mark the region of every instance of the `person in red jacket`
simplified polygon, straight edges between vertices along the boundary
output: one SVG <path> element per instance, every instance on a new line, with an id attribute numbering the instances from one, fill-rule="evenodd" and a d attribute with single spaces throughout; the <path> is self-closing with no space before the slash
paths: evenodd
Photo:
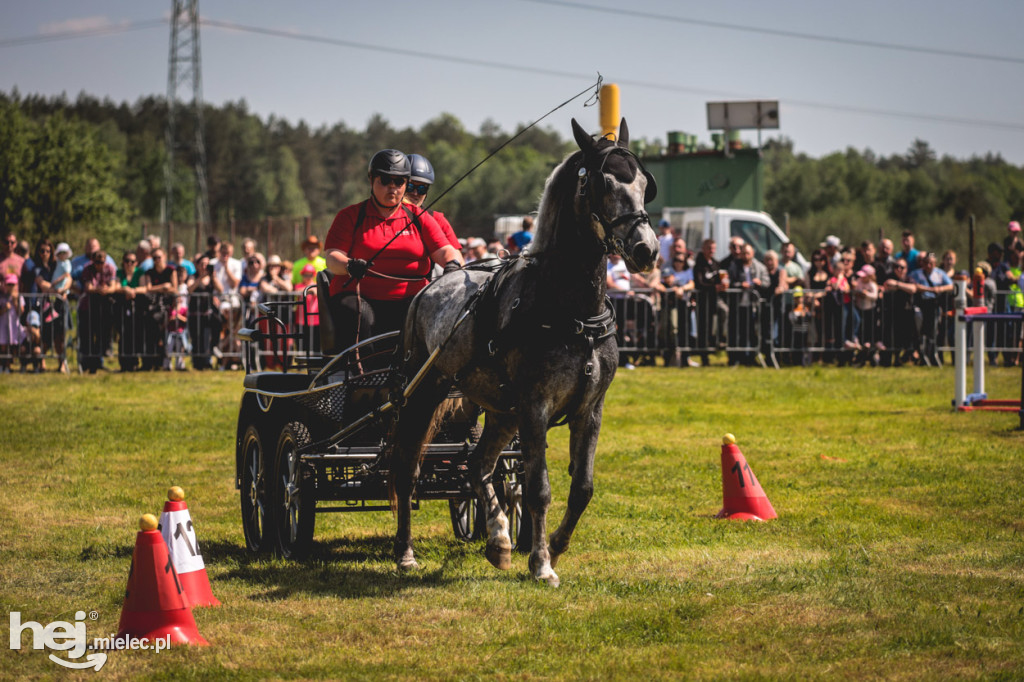
<path id="1" fill-rule="evenodd" d="M 428 192 L 435 180 L 435 174 L 431 163 L 424 156 L 417 154 L 409 154 L 408 158 L 411 166 L 411 174 L 404 199 L 405 203 L 419 207 L 423 206 Z M 426 211 L 438 222 L 452 246 L 457 250 L 461 250 L 461 246 L 452 226 L 442 212 L 431 210 Z"/>
<path id="2" fill-rule="evenodd" d="M 338 341 L 343 349 L 358 340 L 402 328 L 412 297 L 427 285 L 432 260 L 448 269 L 462 267 L 462 255 L 450 242 L 435 218 L 417 206 L 402 204 L 412 169 L 408 157 L 398 150 L 388 149 L 377 152 L 370 160 L 368 171 L 370 194 L 368 199 L 344 208 L 336 215 L 325 241 L 327 268 L 333 275 L 330 286 L 329 311 L 335 324 Z"/>

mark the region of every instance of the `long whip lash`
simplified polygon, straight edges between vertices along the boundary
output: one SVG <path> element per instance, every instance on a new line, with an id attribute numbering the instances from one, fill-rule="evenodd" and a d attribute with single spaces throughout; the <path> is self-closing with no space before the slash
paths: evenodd
<path id="1" fill-rule="evenodd" d="M 558 105 L 505 141 L 455 181 L 439 195 L 432 200 L 423 210 L 428 210 L 457 185 L 482 165 L 493 157 L 505 147 L 549 116 L 581 96 L 593 90 L 591 97 L 584 103 L 585 107 L 592 106 L 599 101 L 600 88 L 603 82 L 603 77 L 598 71 L 598 77 L 596 83 L 590 86 Z M 397 233 L 367 261 L 368 268 L 380 254 L 391 245 L 394 240 L 404 232 L 404 228 Z M 351 279 L 343 286 L 347 287 Z"/>
<path id="2" fill-rule="evenodd" d="M 425 210 L 429 210 L 438 201 L 462 181 L 478 168 L 498 153 L 505 147 L 556 111 L 562 108 L 581 96 L 593 90 L 591 97 L 584 104 L 585 108 L 591 106 L 599 100 L 599 92 L 604 79 L 598 71 L 597 82 L 558 105 L 505 141 L 455 181 L 439 195 L 434 198 L 427 206 Z"/>

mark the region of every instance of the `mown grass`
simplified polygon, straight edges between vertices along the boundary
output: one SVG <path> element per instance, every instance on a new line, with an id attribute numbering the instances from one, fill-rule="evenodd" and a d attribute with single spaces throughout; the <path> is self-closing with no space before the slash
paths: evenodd
<path id="1" fill-rule="evenodd" d="M 314 556 L 304 563 L 252 558 L 243 550 L 232 451 L 241 376 L 233 373 L 6 377 L 0 384 L 5 416 L 0 441 L 0 604 L 28 621 L 72 620 L 75 610 L 98 611 L 88 636 L 115 633 L 139 514 L 160 511 L 168 485 L 183 485 L 220 608 L 194 611 L 209 648 L 114 653 L 99 675 L 105 678 L 578 679 L 942 679 L 1020 679 L 1024 674 L 1024 437 L 1015 414 L 951 412 L 952 370 L 863 370 L 820 368 L 771 371 L 717 367 L 695 370 L 643 368 L 620 373 L 609 394 L 597 464 L 595 496 L 567 554 L 557 566 L 563 585 L 555 591 L 528 580 L 525 557 L 516 555 L 512 572 L 497 572 L 482 557 L 482 545 L 454 541 L 444 503 L 425 503 L 413 517 L 421 572 L 397 574 L 390 555 L 393 520 L 388 513 L 320 515 Z M 764 525 L 713 520 L 721 504 L 720 442 L 726 431 L 733 432 L 780 517 Z M 67 676 L 40 651 L 0 649 L 0 676 L 12 678 Z M 561 516 L 567 491 L 567 431 L 549 434 L 554 517 Z M 1020 371 L 992 368 L 987 375 L 990 395 L 1019 396 Z"/>

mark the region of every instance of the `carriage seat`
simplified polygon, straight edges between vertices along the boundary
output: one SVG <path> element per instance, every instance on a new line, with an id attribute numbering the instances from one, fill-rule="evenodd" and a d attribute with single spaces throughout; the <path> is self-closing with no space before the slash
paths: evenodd
<path id="1" fill-rule="evenodd" d="M 275 393 L 289 393 L 307 390 L 312 378 L 304 372 L 257 372 L 246 374 L 243 380 L 244 387 L 249 390 L 257 390 Z"/>

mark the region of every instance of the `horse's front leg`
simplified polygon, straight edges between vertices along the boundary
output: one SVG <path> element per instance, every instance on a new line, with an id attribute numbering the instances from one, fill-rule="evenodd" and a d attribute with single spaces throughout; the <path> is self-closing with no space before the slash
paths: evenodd
<path id="1" fill-rule="evenodd" d="M 535 580 L 546 582 L 556 588 L 559 584 L 559 578 L 552 568 L 546 534 L 546 515 L 551 499 L 551 494 L 546 461 L 546 447 L 547 415 L 532 414 L 522 419 L 520 425 L 520 435 L 524 460 L 525 475 L 524 486 L 524 502 L 531 515 L 533 526 L 533 543 L 529 561 L 529 568 Z"/>
<path id="2" fill-rule="evenodd" d="M 488 413 L 486 417 L 485 426 L 470 463 L 470 480 L 479 499 L 483 501 L 488 535 L 485 553 L 488 560 L 496 567 L 503 570 L 511 569 L 511 551 L 512 547 L 507 516 L 503 511 L 494 490 L 491 478 L 501 452 L 505 445 L 510 441 L 516 430 L 516 419 L 514 415 L 503 415 Z"/>
<path id="3" fill-rule="evenodd" d="M 561 523 L 549 539 L 549 548 L 552 566 L 556 565 L 559 557 L 568 549 L 571 537 L 580 518 L 592 497 L 595 453 L 602 419 L 603 407 L 603 395 L 593 409 L 577 416 L 570 421 L 570 463 L 571 482 L 566 511 Z"/>

